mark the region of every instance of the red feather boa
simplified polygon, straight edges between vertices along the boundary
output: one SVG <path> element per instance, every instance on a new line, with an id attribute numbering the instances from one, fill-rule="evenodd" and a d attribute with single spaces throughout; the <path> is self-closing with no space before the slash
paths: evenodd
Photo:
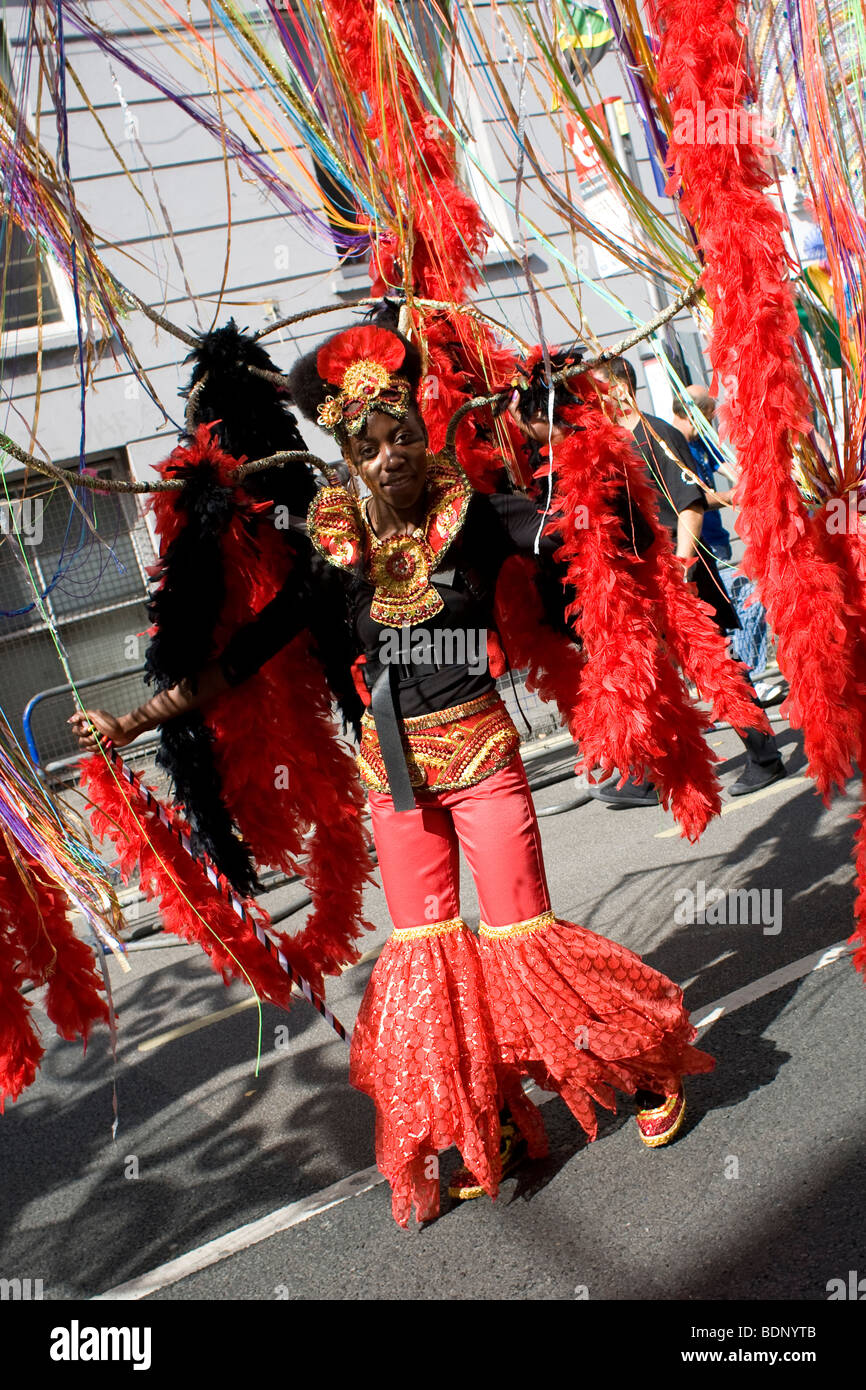
<path id="1" fill-rule="evenodd" d="M 216 756 L 227 806 L 258 863 L 304 875 L 314 903 L 308 922 L 295 937 L 277 933 L 288 962 L 321 993 L 324 976 L 359 958 L 355 943 L 366 925 L 361 916 L 364 884 L 372 869 L 362 823 L 363 799 L 350 753 L 337 739 L 327 685 L 303 633 L 251 680 L 210 704 L 204 714 L 216 740 Z M 156 814 L 146 808 L 99 757 L 82 762 L 82 779 L 93 804 L 91 819 L 97 835 L 107 835 L 119 850 L 121 870 L 128 882 L 137 863 L 146 897 L 158 900 L 165 929 L 202 946 L 222 975 L 249 978 L 259 993 L 287 1007 L 291 989 L 284 975 Z M 262 507 L 236 488 L 237 511 L 222 543 L 226 594 L 221 618 L 214 636 L 215 652 L 221 650 L 229 636 L 275 595 L 289 571 L 290 551 L 269 519 L 251 527 Z M 212 443 L 209 429 L 202 425 L 191 447 L 176 449 L 160 471 L 209 462 L 223 479 L 238 463 Z M 163 552 L 185 523 L 176 493 L 159 493 L 152 504 Z M 264 910 L 248 903 L 250 915 L 265 926 L 271 921 Z"/>
<path id="2" fill-rule="evenodd" d="M 743 569 L 753 579 L 779 641 L 778 658 L 791 687 L 785 711 L 802 730 L 810 771 L 825 798 L 834 784 L 844 786 L 859 746 L 863 707 L 845 622 L 845 580 L 838 567 L 822 552 L 822 517 L 810 517 L 792 477 L 792 437 L 808 428 L 808 402 L 795 347 L 798 325 L 779 213 L 765 191 L 772 182 L 759 146 L 749 143 L 671 143 L 675 176 L 668 191 L 680 186 L 683 213 L 696 226 L 705 263 L 702 282 L 714 314 L 710 354 L 716 375 L 725 385 L 728 398 L 720 413 L 740 462 L 738 529 L 745 543 Z M 700 100 L 707 109 L 737 110 L 755 94 L 747 69 L 747 47 L 736 0 L 650 0 L 650 11 L 661 39 L 657 60 L 660 87 L 669 98 L 676 131 L 677 114 L 689 113 L 694 121 Z"/>
<path id="3" fill-rule="evenodd" d="M 370 110 L 365 133 L 375 143 L 381 174 L 391 185 L 393 206 L 403 208 L 400 236 L 376 231 L 371 270 L 373 295 L 410 288 L 418 298 L 459 305 L 479 282 L 479 266 L 491 232 L 476 202 L 458 185 L 454 141 L 424 104 L 415 78 L 396 46 L 389 45 L 384 82 L 375 0 L 325 0 L 331 33 L 357 92 L 366 96 Z M 448 420 L 467 397 L 492 393 L 492 382 L 511 379 L 515 358 L 513 351 L 500 348 L 488 326 L 459 313 L 433 312 L 416 304 L 414 311 L 428 358 L 428 387 L 421 402 L 434 453 L 443 448 Z M 477 436 L 478 419 L 466 419 L 457 430 L 456 449 L 459 462 L 476 489 L 490 492 L 503 465 L 502 446 L 507 447 L 512 470 L 522 483 L 520 435 L 510 420 L 498 422 L 499 444 Z M 490 433 L 495 429 L 489 415 L 479 421 Z M 407 248 L 411 248 L 411 267 L 405 264 Z"/>
<path id="4" fill-rule="evenodd" d="M 203 949 L 226 982 L 232 977 L 246 980 L 259 994 L 288 1009 L 292 984 L 257 939 L 250 925 L 242 921 L 219 891 L 211 884 L 203 867 L 190 857 L 159 817 L 158 810 L 146 806 L 100 755 L 81 760 L 81 783 L 92 804 L 90 815 L 96 836 L 110 839 L 118 852 L 117 864 L 125 881 L 129 882 L 138 866 L 142 892 L 149 901 L 157 901 L 164 929 Z M 270 928 L 270 916 L 254 903 L 246 902 L 250 917 L 276 937 L 288 960 L 320 993 L 324 984 L 297 951 L 293 939 Z M 180 816 L 174 815 L 179 828 L 188 829 Z"/>
<path id="5" fill-rule="evenodd" d="M 569 613 L 585 649 L 582 679 L 570 720 L 587 771 L 598 765 L 653 778 L 665 807 L 670 806 L 685 835 L 695 840 L 720 808 L 719 785 L 712 768 L 715 758 L 702 735 L 709 721 L 692 703 L 674 662 L 679 662 L 711 706 L 711 718 L 730 720 L 736 728 L 769 728 L 766 717 L 753 701 L 742 669 L 733 662 L 708 608 L 684 583 L 667 534 L 658 521 L 656 498 L 631 435 L 611 422 L 597 404 L 596 384 L 586 384 L 587 397 L 564 411 L 574 430 L 554 448 L 555 506 L 561 519 L 552 524 L 565 539 L 557 554 L 578 596 Z M 655 542 L 642 559 L 627 550 L 615 501 L 622 487 L 655 533 Z"/>
<path id="6" fill-rule="evenodd" d="M 721 412 L 740 465 L 738 529 L 746 542 L 742 568 L 753 578 L 779 640 L 778 659 L 791 691 L 783 710 L 802 731 L 810 772 L 824 798 L 851 775 L 852 756 L 866 769 L 866 648 L 866 573 L 861 532 L 830 538 L 823 510 L 810 515 L 792 477 L 792 438 L 809 428 L 808 401 L 795 346 L 799 327 L 783 240 L 781 217 L 766 191 L 772 180 L 756 144 L 675 144 L 671 188 L 680 187 L 683 212 L 697 228 L 705 265 L 702 279 L 714 316 L 710 357 L 729 398 Z M 754 97 L 737 0 L 651 0 L 650 9 L 662 39 L 658 56 L 659 83 L 671 99 L 672 114 L 696 113 L 699 100 L 709 109 L 735 110 Z M 863 942 L 866 917 L 866 806 L 860 806 L 855 853 L 858 889 L 855 938 Z M 855 964 L 866 973 L 865 943 L 855 954 Z"/>
<path id="7" fill-rule="evenodd" d="M 20 993 L 25 982 L 47 986 L 43 1004 L 60 1037 L 68 1041 L 80 1036 L 85 1046 L 94 1022 L 108 1021 L 109 1012 L 90 947 L 75 936 L 68 914 L 65 894 L 51 881 L 42 867 L 19 848 L 19 867 L 15 866 L 4 838 L 0 837 L 0 1114 L 8 1097 L 14 1100 L 35 1077 L 43 1051 L 30 1017 L 31 1003 Z"/>
<path id="8" fill-rule="evenodd" d="M 372 869 L 362 822 L 364 800 L 350 752 L 338 739 L 331 713 L 331 697 L 320 666 L 309 652 L 308 638 L 303 633 L 249 680 L 211 703 L 203 713 L 214 737 L 225 802 L 258 864 L 304 875 L 313 900 L 312 914 L 302 932 L 292 939 L 293 960 L 310 981 L 359 958 L 355 943 L 366 924 L 361 917 L 363 889 Z M 222 542 L 226 594 L 221 617 L 214 635 L 214 651 L 221 651 L 231 634 L 275 597 L 288 572 L 291 552 L 268 516 L 251 528 L 250 522 L 262 508 L 236 488 L 237 510 Z M 212 444 L 208 428 L 202 426 L 191 449 L 176 449 L 162 469 L 208 461 L 223 475 L 238 464 Z M 173 493 L 157 493 L 153 508 L 163 551 L 185 520 Z"/>
<path id="9" fill-rule="evenodd" d="M 437 314 L 428 318 L 423 326 L 428 362 L 422 398 L 422 413 L 429 433 L 431 450 L 438 453 L 445 445 L 448 425 L 453 414 L 472 397 L 492 394 L 498 388 L 492 383 L 511 378 L 515 364 L 514 353 L 499 347 L 488 328 L 466 319 L 456 312 L 452 315 Z M 457 459 L 473 486 L 484 493 L 496 490 L 504 466 L 503 447 L 507 448 L 512 471 L 519 483 L 528 484 L 532 478 L 521 462 L 525 451 L 523 438 L 507 415 L 494 421 L 488 407 L 464 418 L 457 428 L 455 442 Z"/>
<path id="10" fill-rule="evenodd" d="M 417 296 L 457 303 L 480 281 L 473 261 L 481 258 L 491 232 L 474 200 L 457 185 L 453 139 L 423 104 L 414 76 L 395 45 L 389 52 L 383 81 L 378 46 L 378 24 L 374 0 L 325 0 L 332 39 L 359 95 L 366 96 L 370 111 L 365 133 L 376 146 L 381 176 L 390 181 L 393 207 L 403 206 L 409 224 L 400 230 L 378 236 L 374 249 L 374 296 L 406 285 L 400 250 L 411 245 L 411 282 Z"/>
<path id="11" fill-rule="evenodd" d="M 854 651 L 855 673 L 861 691 L 866 689 L 866 574 L 866 530 L 858 528 L 846 534 L 825 534 L 825 549 L 838 563 L 845 574 L 847 611 L 850 619 L 849 632 L 857 638 Z M 854 846 L 855 884 L 858 891 L 855 903 L 855 930 L 849 942 L 857 947 L 853 958 L 854 966 L 866 976 L 866 718 L 860 723 L 861 739 L 857 760 L 861 775 L 861 802 L 856 815 L 857 827 Z"/>

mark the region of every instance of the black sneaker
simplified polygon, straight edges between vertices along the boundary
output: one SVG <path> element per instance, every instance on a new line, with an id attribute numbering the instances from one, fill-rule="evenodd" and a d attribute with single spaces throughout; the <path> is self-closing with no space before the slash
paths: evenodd
<path id="1" fill-rule="evenodd" d="M 740 777 L 728 789 L 731 796 L 740 796 L 755 792 L 768 786 L 786 776 L 786 770 L 780 758 L 777 763 L 766 766 L 748 761 Z"/>
<path id="2" fill-rule="evenodd" d="M 651 782 L 636 783 L 633 779 L 629 779 L 618 789 L 614 781 L 600 788 L 590 788 L 591 793 L 595 799 L 617 809 L 633 807 L 659 806 L 659 798 L 657 790 Z"/>

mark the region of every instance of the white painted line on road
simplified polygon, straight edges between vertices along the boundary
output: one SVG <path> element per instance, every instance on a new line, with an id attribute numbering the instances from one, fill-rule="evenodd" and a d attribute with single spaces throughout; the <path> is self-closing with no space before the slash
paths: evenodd
<path id="1" fill-rule="evenodd" d="M 387 1181 L 375 1166 L 353 1174 L 324 1189 L 221 1236 L 136 1278 L 95 1297 L 92 1301 L 137 1300 L 144 1298 L 315 1216 Z M 836 962 L 855 949 L 842 941 L 790 964 L 718 1000 L 691 1016 L 695 1027 L 706 1028 L 722 1017 L 787 984 Z M 530 1092 L 536 1104 L 543 1104 L 554 1099 L 554 1093 L 537 1093 L 534 1086 Z"/>
<path id="2" fill-rule="evenodd" d="M 723 1016 L 744 1007 L 767 994 L 836 962 L 853 951 L 855 947 L 843 941 L 831 947 L 814 953 L 777 970 L 746 986 L 725 996 L 691 1015 L 693 1024 L 699 1028 L 708 1026 Z"/>
<path id="3" fill-rule="evenodd" d="M 795 786 L 806 782 L 811 779 L 802 776 L 790 778 L 783 778 L 758 791 L 744 795 L 724 804 L 719 815 L 724 816 L 744 808 L 770 796 L 775 795 L 789 787 Z M 675 825 L 655 834 L 654 838 L 667 838 L 682 835 L 680 825 Z"/>
<path id="4" fill-rule="evenodd" d="M 166 1032 L 147 1038 L 137 1045 L 138 1052 L 147 1052 L 232 1016 L 259 1003 L 257 996 L 252 996 L 237 1003 L 174 1028 Z"/>

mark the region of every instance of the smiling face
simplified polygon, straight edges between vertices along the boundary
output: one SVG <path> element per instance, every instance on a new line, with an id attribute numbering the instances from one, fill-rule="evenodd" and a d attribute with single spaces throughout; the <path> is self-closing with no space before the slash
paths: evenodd
<path id="1" fill-rule="evenodd" d="M 411 404 L 404 419 L 399 420 L 383 412 L 374 411 L 369 416 L 364 430 L 358 435 L 349 439 L 350 465 L 376 497 L 389 507 L 400 513 L 411 510 L 419 500 L 424 489 L 427 473 L 427 432 L 417 408 Z"/>

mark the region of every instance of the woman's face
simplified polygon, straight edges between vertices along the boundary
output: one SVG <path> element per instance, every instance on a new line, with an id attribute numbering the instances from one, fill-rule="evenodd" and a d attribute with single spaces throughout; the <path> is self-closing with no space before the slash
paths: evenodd
<path id="1" fill-rule="evenodd" d="M 375 496 L 398 511 L 406 511 L 413 507 L 423 493 L 427 472 L 427 432 L 417 409 L 413 404 L 402 421 L 382 412 L 371 412 L 363 432 L 349 440 L 350 464 Z"/>
<path id="2" fill-rule="evenodd" d="M 542 445 L 551 444 L 555 446 L 563 441 L 569 434 L 568 427 L 558 420 L 552 426 L 546 412 L 538 411 L 528 419 L 524 419 L 519 408 L 519 393 L 515 391 L 507 407 L 510 417 L 522 432 L 529 438 Z"/>
<path id="3" fill-rule="evenodd" d="M 600 390 L 600 405 L 613 420 L 618 421 L 621 417 L 633 414 L 636 408 L 634 397 L 628 382 L 607 371 L 603 366 L 592 370 L 591 376 L 598 383 Z"/>

